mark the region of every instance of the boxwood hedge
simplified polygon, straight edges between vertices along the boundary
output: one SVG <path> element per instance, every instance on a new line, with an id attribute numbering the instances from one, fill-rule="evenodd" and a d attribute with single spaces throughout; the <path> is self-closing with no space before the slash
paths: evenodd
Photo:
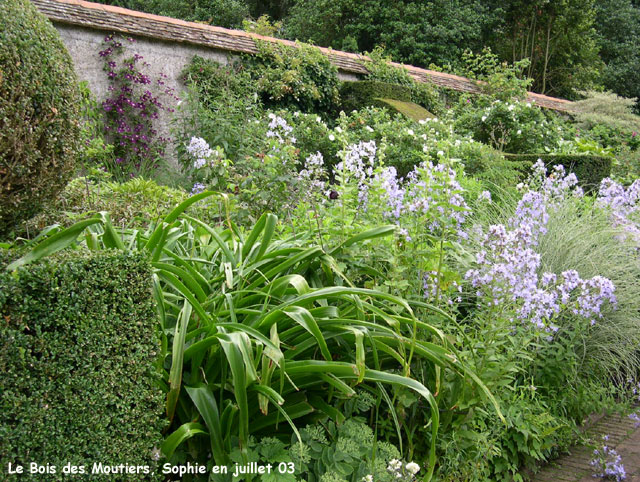
<path id="1" fill-rule="evenodd" d="M 75 475 L 73 480 L 158 480 L 156 475 L 92 475 L 94 464 L 148 466 L 150 472 L 154 470 L 164 424 L 162 414 L 162 394 L 154 377 L 154 368 L 160 348 L 151 289 L 150 266 L 142 257 L 112 253 L 92 255 L 57 256 L 12 272 L 4 271 L 9 255 L 0 250 L 0 405 L 0 478 L 12 480 L 7 470 L 8 464 L 24 466 L 26 475 L 32 462 L 56 466 L 56 474 L 17 476 L 17 480 L 68 480 L 70 476 L 62 473 L 65 464 L 85 467 L 86 475 Z"/>
<path id="2" fill-rule="evenodd" d="M 80 94 L 71 58 L 55 28 L 29 0 L 2 0 L 0 4 L 0 237 L 5 236 L 16 224 L 33 216 L 62 190 L 73 174 L 80 145 Z"/>

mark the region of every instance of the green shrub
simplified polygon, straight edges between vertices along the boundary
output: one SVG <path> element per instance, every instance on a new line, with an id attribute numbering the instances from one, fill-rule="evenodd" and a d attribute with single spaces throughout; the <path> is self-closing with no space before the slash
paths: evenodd
<path id="1" fill-rule="evenodd" d="M 573 154 L 504 154 L 506 159 L 519 162 L 524 161 L 530 163 L 535 163 L 539 158 L 548 166 L 563 165 L 568 171 L 576 174 L 581 186 L 589 190 L 597 189 L 602 179 L 609 176 L 611 172 L 612 162 L 611 158 L 591 155 Z"/>
<path id="2" fill-rule="evenodd" d="M 468 144 L 461 144 L 459 155 L 464 165 L 464 169 L 466 174 L 482 182 L 483 186 L 490 191 L 494 198 L 504 196 L 504 189 L 514 188 L 528 173 L 533 163 L 530 161 L 517 161 L 508 159 L 500 152 L 490 147 L 480 143 L 470 143 Z"/>
<path id="3" fill-rule="evenodd" d="M 21 220 L 27 219 L 37 212 L 63 188 L 73 173 L 79 147 L 80 127 L 78 122 L 80 98 L 72 62 L 56 30 L 31 2 L 24 0 L 8 0 L 0 3 L 0 177 L 0 237 Z"/>
<path id="4" fill-rule="evenodd" d="M 266 105 L 272 107 L 283 107 L 304 112 L 314 112 L 324 116 L 336 110 L 339 100 L 339 82 L 336 67 L 330 62 L 329 58 L 318 49 L 312 46 L 300 43 L 295 47 L 261 41 L 255 41 L 259 52 L 253 56 L 247 56 L 244 61 L 257 85 L 257 91 Z"/>
<path id="5" fill-rule="evenodd" d="M 94 463 L 148 465 L 153 470 L 155 453 L 160 448 L 162 427 L 162 393 L 155 385 L 153 372 L 160 348 L 155 310 L 151 294 L 151 270 L 142 256 L 103 252 L 96 255 L 81 255 L 76 251 L 10 272 L 4 270 L 9 253 L 5 251 L 0 256 L 0 315 L 3 320 L 0 331 L 0 464 L 5 471 L 9 463 L 28 466 L 30 462 L 56 465 L 57 473 L 38 480 L 67 480 L 61 469 L 66 464 L 85 465 L 88 475 L 74 480 L 114 480 L 113 475 L 101 477 L 90 474 Z M 159 480 L 152 476 L 137 475 L 135 480 Z"/>
<path id="6" fill-rule="evenodd" d="M 49 207 L 26 223 L 24 228 L 30 234 L 37 233 L 48 225 L 59 224 L 65 227 L 83 219 L 92 214 L 104 211 L 109 212 L 114 225 L 125 227 L 146 226 L 164 216 L 189 196 L 184 190 L 171 188 L 143 178 L 135 178 L 125 183 L 113 182 L 107 173 L 98 174 L 95 170 L 93 174 L 73 179 Z M 210 219 L 208 205 L 204 203 L 190 208 L 190 214 L 196 215 L 202 219 Z"/>
<path id="7" fill-rule="evenodd" d="M 411 95 L 409 99 L 404 99 L 397 97 L 390 97 L 394 99 L 411 101 L 422 106 L 431 112 L 438 114 L 443 113 L 444 107 L 438 90 L 433 84 L 420 82 L 416 81 L 409 73 L 407 69 L 395 66 L 391 64 L 392 58 L 385 54 L 383 48 L 376 48 L 371 52 L 367 53 L 371 61 L 366 62 L 364 65 L 369 72 L 366 76 L 366 80 L 374 81 L 403 86 L 409 89 Z"/>
<path id="8" fill-rule="evenodd" d="M 471 135 L 475 140 L 489 145 L 501 151 L 512 153 L 530 153 L 550 151 L 556 149 L 567 129 L 560 119 L 552 113 L 546 112 L 532 104 L 519 101 L 504 101 L 486 96 L 466 96 L 461 98 L 455 108 L 455 131 Z"/>
<path id="9" fill-rule="evenodd" d="M 610 93 L 586 92 L 587 98 L 573 103 L 571 107 L 576 126 L 583 137 L 593 140 L 611 150 L 615 157 L 612 173 L 614 177 L 628 184 L 640 176 L 640 116 L 633 114 L 635 99 L 626 99 Z"/>
<path id="10" fill-rule="evenodd" d="M 173 132 L 178 141 L 176 146 L 179 159 L 186 173 L 192 171 L 192 158 L 185 152 L 192 136 L 205 139 L 211 146 L 221 146 L 229 158 L 235 161 L 259 152 L 264 141 L 265 133 L 263 124 L 255 124 L 254 119 L 262 117 L 262 106 L 255 83 L 250 74 L 240 63 L 222 65 L 214 61 L 195 56 L 182 73 L 184 82 L 190 90 L 188 95 L 180 108 L 181 114 L 175 121 Z"/>
<path id="11" fill-rule="evenodd" d="M 343 112 L 348 113 L 368 106 L 389 107 L 386 105 L 381 105 L 377 99 L 383 98 L 394 99 L 402 101 L 411 101 L 411 91 L 409 87 L 401 85 L 372 80 L 365 80 L 361 81 L 349 81 L 343 82 L 340 89 L 341 105 Z"/>

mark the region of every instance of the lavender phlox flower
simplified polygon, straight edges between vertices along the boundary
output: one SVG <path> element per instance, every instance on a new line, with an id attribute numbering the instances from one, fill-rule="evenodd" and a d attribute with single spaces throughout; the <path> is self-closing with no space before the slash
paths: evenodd
<path id="1" fill-rule="evenodd" d="M 213 151 L 207 142 L 202 138 L 196 137 L 192 137 L 189 144 L 186 149 L 189 154 L 195 159 L 193 166 L 195 169 L 199 169 L 206 165 L 209 159 L 213 155 Z"/>
<path id="2" fill-rule="evenodd" d="M 466 234 L 461 228 L 470 211 L 462 195 L 464 191 L 456 179 L 456 171 L 443 164 L 434 165 L 430 162 L 423 162 L 408 174 L 404 194 L 404 209 L 408 212 L 426 216 L 428 229 L 435 232 L 446 229 L 451 229 L 455 232 L 460 232 Z"/>
<path id="3" fill-rule="evenodd" d="M 375 141 L 365 142 L 361 141 L 357 144 L 352 144 L 348 146 L 340 154 L 342 159 L 334 168 L 336 173 L 342 176 L 342 182 L 348 182 L 352 178 L 358 185 L 358 198 L 359 206 L 366 210 L 367 206 L 369 186 L 367 180 L 372 177 L 377 158 L 377 147 Z"/>
<path id="4" fill-rule="evenodd" d="M 399 228 L 398 230 L 398 234 L 406 239 L 405 240 L 405 241 L 410 242 L 412 239 L 407 229 L 405 228 Z"/>
<path id="5" fill-rule="evenodd" d="M 405 190 L 401 185 L 402 180 L 397 178 L 397 172 L 395 167 L 392 166 L 381 169 L 383 170 L 375 176 L 375 180 L 385 192 L 388 211 L 384 212 L 384 216 L 399 219 L 404 210 L 404 204 Z"/>
<path id="6" fill-rule="evenodd" d="M 623 240 L 628 237 L 640 246 L 640 180 L 635 180 L 631 185 L 626 188 L 608 177 L 601 181 L 598 197 L 598 205 L 609 210 L 611 213 L 612 224 L 616 227 L 621 227 L 624 232 L 620 237 Z"/>
<path id="7" fill-rule="evenodd" d="M 596 477 L 605 478 L 617 481 L 621 481 L 626 479 L 626 471 L 622 462 L 622 458 L 615 450 L 604 443 L 600 449 L 594 449 L 593 454 L 594 458 L 590 462 L 594 472 L 593 476 Z M 609 436 L 604 436 L 602 441 L 607 441 Z"/>
<path id="8" fill-rule="evenodd" d="M 206 186 L 204 184 L 200 183 L 195 183 L 192 188 L 191 193 L 192 194 L 198 194 L 202 192 L 206 189 Z"/>
<path id="9" fill-rule="evenodd" d="M 562 280 L 554 273 L 540 272 L 541 262 L 540 254 L 534 251 L 540 236 L 546 233 L 549 216 L 548 209 L 575 187 L 577 180 L 572 174 L 566 175 L 563 166 L 555 166 L 550 179 L 538 180 L 539 190 L 527 190 L 518 204 L 514 216 L 505 224 L 490 225 L 485 232 L 475 232 L 483 248 L 476 255 L 476 267 L 467 271 L 465 277 L 486 301 L 489 307 L 507 302 L 515 304 L 517 317 L 521 321 L 527 321 L 542 330 L 553 332 L 559 329 L 550 322 L 565 308 L 595 324 L 596 319 L 602 317 L 601 309 L 606 300 L 614 309 L 617 301 L 614 293 L 615 287 L 609 279 L 599 276 L 583 280 L 575 270 L 568 270 L 562 273 Z M 540 161 L 534 165 L 534 176 L 546 176 L 544 164 Z"/>
<path id="10" fill-rule="evenodd" d="M 628 414 L 629 419 L 630 419 L 635 422 L 634 425 L 635 428 L 639 428 L 640 426 L 640 415 L 638 412 L 634 412 L 629 415 Z"/>
<path id="11" fill-rule="evenodd" d="M 478 201 L 488 201 L 490 202 L 492 200 L 490 191 L 484 190 L 478 196 Z"/>
<path id="12" fill-rule="evenodd" d="M 424 298 L 435 298 L 438 292 L 439 286 L 439 281 L 438 272 L 434 270 L 430 270 L 432 271 L 425 272 L 423 276 L 423 294 Z"/>
<path id="13" fill-rule="evenodd" d="M 295 144 L 296 138 L 291 135 L 293 128 L 287 123 L 285 119 L 270 112 L 268 115 L 270 121 L 268 125 L 268 130 L 266 134 L 268 138 L 276 138 L 280 144 L 290 143 L 291 144 Z"/>

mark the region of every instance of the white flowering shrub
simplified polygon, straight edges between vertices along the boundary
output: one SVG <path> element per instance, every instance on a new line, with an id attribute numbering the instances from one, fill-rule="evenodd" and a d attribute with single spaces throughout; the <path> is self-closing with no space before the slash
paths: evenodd
<path id="1" fill-rule="evenodd" d="M 489 145 L 501 151 L 512 153 L 541 153 L 555 150 L 563 138 L 569 138 L 573 137 L 572 131 L 554 114 L 548 114 L 530 102 L 516 100 L 510 101 L 481 99 L 473 103 L 463 99 L 456 109 L 455 130 L 470 134 L 475 140 Z"/>

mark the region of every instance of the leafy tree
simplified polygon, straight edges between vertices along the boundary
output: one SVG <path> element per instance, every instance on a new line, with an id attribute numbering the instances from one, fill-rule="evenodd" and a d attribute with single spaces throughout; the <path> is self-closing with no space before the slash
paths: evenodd
<path id="1" fill-rule="evenodd" d="M 384 45 L 386 50 L 395 60 L 418 66 L 427 66 L 431 63 L 457 65 L 463 51 L 467 48 L 480 50 L 483 30 L 491 16 L 489 9 L 481 0 L 436 0 L 425 2 L 404 0 L 393 2 L 342 0 L 300 0 L 291 8 L 289 16 L 285 20 L 285 28 L 288 36 L 304 41 L 311 41 L 319 45 L 354 51 L 371 51 L 378 45 Z"/>
<path id="2" fill-rule="evenodd" d="M 602 63 L 598 55 L 598 43 L 594 25 L 596 14 L 594 0 L 540 0 L 528 1 L 522 0 L 502 1 L 489 0 L 495 3 L 496 12 L 500 12 L 501 21 L 494 24 L 494 33 L 486 40 L 502 58 L 514 62 L 527 58 L 531 61 L 525 73 L 527 77 L 534 78 L 533 90 L 546 94 L 575 98 L 577 89 L 584 89 L 596 86 L 598 81 Z"/>
<path id="3" fill-rule="evenodd" d="M 177 18 L 188 21 L 203 22 L 227 28 L 241 28 L 243 19 L 247 18 L 250 14 L 248 4 L 243 0 L 217 0 L 213 1 L 205 0 L 100 0 L 99 3 L 108 4 L 145 12 L 158 15 L 162 15 Z"/>
<path id="4" fill-rule="evenodd" d="M 596 6 L 596 26 L 601 57 L 606 65 L 603 74 L 603 82 L 605 87 L 624 97 L 640 97 L 640 6 L 631 0 L 600 0 Z"/>
<path id="5" fill-rule="evenodd" d="M 52 201 L 65 186 L 75 170 L 81 142 L 80 107 L 81 97 L 72 61 L 57 31 L 46 18 L 27 0 L 3 0 L 0 4 L 0 236 L 4 236 L 19 223 L 28 219 Z"/>

